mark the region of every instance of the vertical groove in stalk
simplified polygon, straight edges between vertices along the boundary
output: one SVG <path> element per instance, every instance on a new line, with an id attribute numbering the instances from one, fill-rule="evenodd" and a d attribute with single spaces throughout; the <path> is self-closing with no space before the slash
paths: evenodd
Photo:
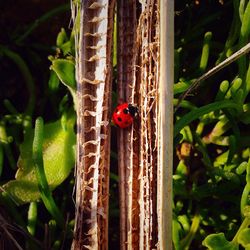
<path id="1" fill-rule="evenodd" d="M 125 0 L 119 0 L 117 5 L 118 21 L 118 103 L 127 102 L 132 102 L 134 97 L 132 93 L 133 89 L 132 85 L 135 86 L 134 76 L 134 72 L 135 48 L 136 20 L 136 0 L 127 1 Z M 132 129 L 124 130 L 118 129 L 118 163 L 120 182 L 119 181 L 120 201 L 120 243 L 121 249 L 133 249 L 133 224 L 136 231 L 137 227 L 133 223 L 133 187 L 132 189 L 134 175 L 132 162 L 134 157 L 133 150 Z"/>

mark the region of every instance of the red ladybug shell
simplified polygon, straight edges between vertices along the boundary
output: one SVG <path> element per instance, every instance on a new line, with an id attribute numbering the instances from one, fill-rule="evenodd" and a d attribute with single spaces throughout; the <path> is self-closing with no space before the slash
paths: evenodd
<path id="1" fill-rule="evenodd" d="M 121 128 L 125 128 L 129 127 L 133 123 L 134 117 L 135 116 L 137 112 L 137 108 L 132 105 L 132 104 L 124 103 L 120 105 L 118 105 L 113 114 L 112 119 L 115 125 L 119 126 Z"/>

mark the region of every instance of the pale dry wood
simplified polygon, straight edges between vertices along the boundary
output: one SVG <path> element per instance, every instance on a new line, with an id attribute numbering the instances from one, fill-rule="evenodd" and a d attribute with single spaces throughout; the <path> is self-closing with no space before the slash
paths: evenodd
<path id="1" fill-rule="evenodd" d="M 163 250 L 171 250 L 172 248 L 172 187 L 173 143 L 173 84 L 174 80 L 173 76 L 174 62 L 174 0 L 160 0 L 160 68 L 159 103 L 159 115 L 158 146 L 158 174 L 157 197 L 158 199 L 157 206 L 159 238 L 158 249 Z"/>
<path id="2" fill-rule="evenodd" d="M 77 90 L 78 103 L 77 108 L 77 155 L 76 178 L 76 219 L 72 249 L 108 249 L 108 214 L 109 180 L 110 131 L 110 129 L 111 83 L 112 68 L 111 63 L 112 38 L 113 20 L 114 0 L 98 1 L 85 0 L 80 3 L 76 1 L 72 2 L 72 13 L 76 23 L 78 19 L 75 15 L 80 15 L 80 29 L 75 31 L 76 49 L 76 68 Z"/>

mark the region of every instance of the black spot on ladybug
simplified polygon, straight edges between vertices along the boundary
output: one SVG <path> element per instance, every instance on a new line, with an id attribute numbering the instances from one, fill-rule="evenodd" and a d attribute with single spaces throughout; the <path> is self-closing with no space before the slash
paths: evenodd
<path id="1" fill-rule="evenodd" d="M 118 121 L 122 122 L 122 120 L 119 116 L 118 119 L 117 117 Z"/>
<path id="2" fill-rule="evenodd" d="M 130 113 L 129 112 L 129 111 L 126 107 L 124 110 L 123 108 L 123 113 L 126 114 Z"/>

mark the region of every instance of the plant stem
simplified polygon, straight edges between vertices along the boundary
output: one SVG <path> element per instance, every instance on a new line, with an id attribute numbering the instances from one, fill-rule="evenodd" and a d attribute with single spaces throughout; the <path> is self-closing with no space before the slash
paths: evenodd
<path id="1" fill-rule="evenodd" d="M 179 229 L 179 224 L 177 220 L 178 219 L 173 219 L 172 226 L 172 234 L 173 242 L 175 249 L 175 250 L 179 250 L 181 249 L 180 244 Z"/>
<path id="2" fill-rule="evenodd" d="M 160 4 L 160 76 L 159 81 L 159 110 L 157 127 L 158 125 L 158 147 L 159 149 L 158 156 L 157 191 L 157 197 L 158 237 L 158 248 L 164 250 L 172 250 L 172 187 L 173 143 L 172 145 L 173 137 L 173 100 L 174 64 L 174 1 L 170 0 L 161 0 Z"/>
<path id="3" fill-rule="evenodd" d="M 43 143 L 43 126 L 44 128 L 43 119 L 39 116 L 36 120 L 34 135 L 33 148 L 33 154 L 32 156 L 35 168 L 36 175 L 37 177 L 40 194 L 45 206 L 51 215 L 53 216 L 60 227 L 63 227 L 63 217 L 54 200 L 46 178 L 43 161 L 43 153 L 42 149 Z"/>
<path id="4" fill-rule="evenodd" d="M 21 36 L 16 40 L 16 43 L 20 44 L 24 39 L 30 35 L 39 25 L 58 14 L 65 12 L 70 10 L 70 6 L 69 4 L 65 4 L 45 13 L 41 18 L 37 19 L 33 22 L 32 23 L 28 30 Z"/>
<path id="5" fill-rule="evenodd" d="M 1 144 L 3 149 L 4 149 L 6 155 L 9 162 L 10 167 L 15 170 L 16 168 L 16 162 L 13 155 L 12 151 L 10 147 L 9 142 L 7 135 L 5 126 L 4 124 L 0 124 L 0 144 Z"/>
<path id="6" fill-rule="evenodd" d="M 190 109 L 191 110 L 196 108 L 196 106 L 190 102 L 186 100 L 181 100 L 183 101 L 179 104 L 180 106 L 181 107 L 186 109 Z M 173 101 L 173 104 L 176 105 L 177 105 L 178 101 L 179 100 L 175 98 Z"/>
<path id="7" fill-rule="evenodd" d="M 25 113 L 29 115 L 32 115 L 34 109 L 35 101 L 35 90 L 34 81 L 31 73 L 25 61 L 16 53 L 1 45 L 0 46 L 0 51 L 15 63 L 18 67 L 25 81 L 29 94 L 29 99 L 27 107 Z"/>
<path id="8" fill-rule="evenodd" d="M 8 111 L 12 114 L 17 114 L 18 113 L 16 109 L 12 103 L 7 99 L 6 98 L 3 102 L 4 105 Z"/>
<path id="9" fill-rule="evenodd" d="M 199 66 L 200 72 L 204 72 L 207 66 L 209 55 L 210 44 L 212 36 L 212 32 L 208 32 L 204 35 L 204 39 L 202 51 L 200 63 L 200 68 Z"/>
<path id="10" fill-rule="evenodd" d="M 249 158 L 246 169 L 246 184 L 243 191 L 241 198 L 241 204 L 240 202 L 241 210 L 241 215 L 243 216 L 244 207 L 247 205 L 250 205 L 248 204 L 250 189 L 250 156 Z"/>
<path id="11" fill-rule="evenodd" d="M 191 227 L 189 232 L 186 236 L 181 242 L 181 249 L 188 249 L 197 231 L 199 227 L 200 221 L 200 215 L 197 213 L 196 213 L 193 219 Z"/>
<path id="12" fill-rule="evenodd" d="M 239 47 L 243 47 L 247 43 L 249 39 L 250 29 L 249 30 L 250 24 L 250 2 L 248 2 L 242 19 L 242 24 L 240 34 L 239 43 Z M 247 62 L 246 56 L 242 56 L 239 61 L 239 74 L 240 78 L 243 78 L 246 72 Z"/>
<path id="13" fill-rule="evenodd" d="M 17 210 L 17 206 L 16 205 L 12 199 L 10 195 L 1 188 L 0 198 L 0 202 L 1 206 L 3 204 L 5 208 L 9 213 L 15 222 L 23 228 L 25 228 L 25 223 L 20 213 L 21 212 Z"/>
<path id="14" fill-rule="evenodd" d="M 174 137 L 176 137 L 181 130 L 183 128 L 191 122 L 196 119 L 197 119 L 203 115 L 208 114 L 209 112 L 221 109 L 230 108 L 236 109 L 239 112 L 241 112 L 241 106 L 236 104 L 233 102 L 225 100 L 226 101 L 221 101 L 215 102 L 199 108 L 195 109 L 194 109 L 185 115 L 180 119 L 176 122 L 174 130 Z"/>
<path id="15" fill-rule="evenodd" d="M 213 68 L 209 70 L 200 77 L 195 80 L 191 85 L 180 97 L 177 105 L 175 109 L 175 113 L 178 110 L 180 102 L 188 96 L 188 94 L 189 94 L 199 86 L 199 84 L 219 71 L 230 64 L 238 59 L 242 56 L 246 54 L 250 51 L 250 42 L 247 44 L 239 50 L 229 57 L 219 64 Z"/>
<path id="16" fill-rule="evenodd" d="M 3 169 L 3 165 L 4 157 L 3 147 L 1 143 L 0 144 L 0 177 L 1 177 Z"/>
<path id="17" fill-rule="evenodd" d="M 28 222 L 27 229 L 30 234 L 33 235 L 35 234 L 35 230 L 37 218 L 37 203 L 35 202 L 31 202 L 29 207 L 28 214 Z"/>
<path id="18" fill-rule="evenodd" d="M 250 219 L 249 217 L 245 217 L 239 229 L 235 235 L 232 241 L 230 242 L 237 243 L 237 239 L 241 231 L 246 228 L 250 225 Z"/>

